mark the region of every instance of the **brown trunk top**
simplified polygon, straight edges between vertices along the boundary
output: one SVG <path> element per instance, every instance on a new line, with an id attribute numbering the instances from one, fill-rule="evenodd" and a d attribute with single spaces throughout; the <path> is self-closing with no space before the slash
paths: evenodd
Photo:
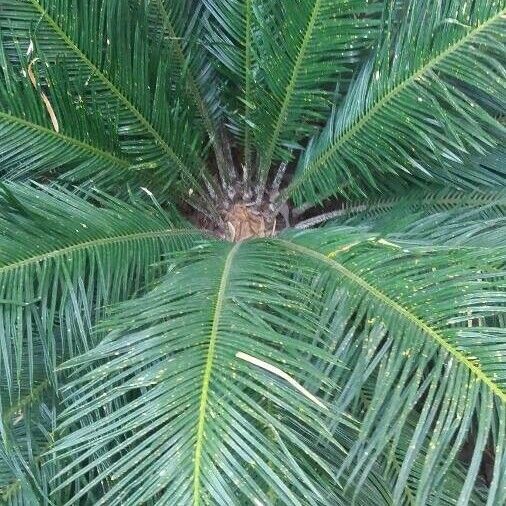
<path id="1" fill-rule="evenodd" d="M 241 203 L 235 203 L 225 215 L 225 222 L 228 227 L 228 231 L 229 239 L 233 241 L 238 241 L 253 237 L 263 237 L 272 235 L 271 231 L 272 223 L 267 223 L 265 218 L 262 213 Z"/>

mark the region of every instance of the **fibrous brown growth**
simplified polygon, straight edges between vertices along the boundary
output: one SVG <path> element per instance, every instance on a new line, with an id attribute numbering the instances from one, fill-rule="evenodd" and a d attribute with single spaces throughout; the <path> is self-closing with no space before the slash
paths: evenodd
<path id="1" fill-rule="evenodd" d="M 253 237 L 264 237 L 273 235 L 275 222 L 268 219 L 264 213 L 253 206 L 242 203 L 236 203 L 226 212 L 224 220 L 228 229 L 226 232 L 229 240 L 238 241 Z"/>

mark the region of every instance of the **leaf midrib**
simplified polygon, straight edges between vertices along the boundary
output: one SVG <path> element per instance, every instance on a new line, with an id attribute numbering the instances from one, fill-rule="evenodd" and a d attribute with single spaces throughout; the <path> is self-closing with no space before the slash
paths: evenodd
<path id="1" fill-rule="evenodd" d="M 244 111 L 244 162 L 247 174 L 249 174 L 251 163 L 251 145 L 249 121 L 251 98 L 251 71 L 250 71 L 252 63 L 251 49 L 252 41 L 251 37 L 252 17 L 252 0 L 245 0 L 245 66 L 244 71 L 245 87 L 244 94 L 245 98 Z"/>
<path id="2" fill-rule="evenodd" d="M 3 118 L 7 122 L 21 125 L 40 132 L 46 135 L 50 135 L 76 147 L 90 152 L 96 156 L 107 159 L 123 168 L 128 168 L 131 164 L 127 161 L 117 157 L 111 153 L 79 140 L 73 137 L 54 131 L 54 130 L 18 117 L 0 110 L 0 118 Z"/>
<path id="3" fill-rule="evenodd" d="M 196 229 L 160 229 L 146 232 L 138 232 L 130 234 L 119 235 L 105 238 L 92 239 L 81 243 L 68 246 L 20 260 L 0 267 L 0 276 L 6 272 L 20 268 L 25 266 L 68 254 L 76 251 L 83 250 L 93 247 L 99 247 L 111 244 L 131 241 L 139 239 L 145 239 L 162 237 L 168 237 L 172 235 L 197 234 L 203 233 Z"/>
<path id="4" fill-rule="evenodd" d="M 238 242 L 228 252 L 224 265 L 216 298 L 215 307 L 213 313 L 212 324 L 207 355 L 206 363 L 203 376 L 201 400 L 200 400 L 196 439 L 194 463 L 194 491 L 193 502 L 194 506 L 199 506 L 200 502 L 201 468 L 202 453 L 204 442 L 204 434 L 210 382 L 219 327 L 220 320 L 224 302 L 225 294 L 228 284 L 233 260 L 242 242 Z"/>
<path id="5" fill-rule="evenodd" d="M 303 39 L 298 51 L 296 59 L 289 82 L 285 90 L 285 95 L 283 101 L 267 151 L 267 153 L 260 169 L 261 174 L 269 169 L 275 146 L 286 118 L 289 105 L 296 88 L 296 82 L 299 74 L 300 68 L 306 54 L 306 50 L 312 35 L 321 4 L 321 0 L 315 0 L 315 1 L 304 35 Z"/>
<path id="6" fill-rule="evenodd" d="M 1 267 L 0 268 L 0 275 L 8 271 L 17 269 L 27 265 L 67 254 L 81 249 L 84 250 L 92 247 L 131 241 L 139 239 L 165 237 L 173 235 L 186 234 L 197 234 L 201 232 L 195 229 L 173 229 L 171 230 L 164 229 L 144 232 L 87 241 L 80 244 L 70 246 L 32 257 Z M 5 420 L 21 407 L 29 403 L 50 386 L 50 382 L 46 379 L 7 411 L 2 418 Z M 21 481 L 17 479 L 0 489 L 0 497 L 5 499 L 11 496 L 20 486 Z"/>
<path id="7" fill-rule="evenodd" d="M 154 138 L 156 143 L 159 145 L 184 173 L 191 175 L 191 171 L 184 163 L 171 147 L 165 141 L 151 123 L 121 91 L 114 83 L 109 80 L 106 76 L 88 57 L 63 30 L 58 24 L 39 3 L 38 0 L 28 0 L 46 21 L 54 31 L 64 42 L 71 50 L 75 52 L 78 56 L 98 77 L 135 117 Z"/>
<path id="8" fill-rule="evenodd" d="M 30 392 L 21 398 L 13 405 L 8 408 L 2 416 L 2 422 L 5 424 L 9 423 L 10 418 L 16 413 L 27 406 L 31 405 L 34 401 L 39 399 L 42 395 L 52 384 L 46 379 L 33 388 Z M 0 499 L 6 500 L 14 494 L 21 486 L 21 480 L 15 476 L 14 479 L 0 488 Z M 44 452 L 41 452 L 35 459 L 36 461 L 40 459 Z"/>
<path id="9" fill-rule="evenodd" d="M 8 420 L 15 414 L 22 409 L 31 404 L 41 396 L 51 385 L 48 379 L 42 381 L 37 385 L 30 390 L 27 394 L 20 398 L 16 403 L 9 407 L 5 411 L 2 415 L 2 420 L 4 423 L 8 423 Z"/>
<path id="10" fill-rule="evenodd" d="M 504 403 L 506 403 L 506 392 L 497 384 L 478 366 L 469 359 L 466 354 L 460 351 L 446 340 L 439 332 L 431 327 L 416 315 L 394 300 L 363 278 L 348 269 L 342 264 L 317 251 L 307 247 L 299 245 L 289 241 L 279 239 L 279 241 L 287 247 L 298 252 L 312 257 L 328 265 L 339 272 L 349 280 L 359 286 L 382 303 L 386 305 L 417 327 L 430 337 L 451 355 L 455 357 L 458 362 L 466 366 L 477 379 L 487 385 L 494 394 Z"/>
<path id="11" fill-rule="evenodd" d="M 456 51 L 463 45 L 483 30 L 505 15 L 506 9 L 504 9 L 497 14 L 486 21 L 478 25 L 468 32 L 464 36 L 436 55 L 433 59 L 428 61 L 418 70 L 392 88 L 382 97 L 367 111 L 345 132 L 328 147 L 323 153 L 319 154 L 315 160 L 307 166 L 303 173 L 288 186 L 279 196 L 278 200 L 283 201 L 290 197 L 293 191 L 303 183 L 316 171 L 331 158 L 340 147 L 362 129 L 362 128 L 371 118 L 397 95 L 401 93 L 405 88 L 431 70 L 449 55 Z"/>
<path id="12" fill-rule="evenodd" d="M 216 135 L 214 131 L 214 126 L 209 113 L 206 107 L 195 78 L 188 67 L 187 74 L 188 81 L 187 86 L 190 94 L 205 125 L 205 127 L 211 139 L 215 139 Z M 171 20 L 169 13 L 161 0 L 156 0 L 159 10 L 163 18 L 163 26 L 168 32 L 174 47 L 176 50 L 177 57 L 181 66 L 184 67 L 186 62 L 184 52 L 182 46 L 179 42 L 180 38 L 178 37 Z"/>

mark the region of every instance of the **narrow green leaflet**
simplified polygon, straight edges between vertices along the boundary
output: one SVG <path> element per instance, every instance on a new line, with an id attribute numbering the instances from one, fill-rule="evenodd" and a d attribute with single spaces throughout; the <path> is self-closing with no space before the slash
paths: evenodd
<path id="1" fill-rule="evenodd" d="M 57 443 L 57 455 L 74 459 L 63 471 L 70 481 L 86 475 L 89 458 L 97 476 L 68 503 L 75 504 L 80 497 L 107 480 L 112 485 L 102 498 L 104 504 L 139 504 L 151 501 L 158 504 L 282 504 L 299 505 L 350 504 L 350 496 L 336 479 L 337 464 L 345 458 L 344 448 L 357 432 L 352 419 L 336 412 L 314 392 L 320 388 L 333 397 L 336 388 L 312 364 L 312 360 L 338 365 L 323 340 L 312 340 L 320 325 L 306 308 L 313 297 L 311 288 L 289 280 L 291 275 L 286 266 L 290 259 L 275 243 L 255 242 L 230 244 L 221 243 L 181 260 L 164 282 L 146 296 L 121 306 L 105 325 L 113 330 L 97 348 L 67 363 L 75 373 L 66 390 L 70 407 L 65 411 L 62 429 L 80 425 Z M 381 479 L 373 473 L 360 494 L 360 504 L 389 504 L 389 494 Z M 339 439 L 334 439 L 327 427 L 335 425 Z"/>
<path id="2" fill-rule="evenodd" d="M 505 3 L 501 0 L 482 0 L 475 2 L 452 1 L 446 2 L 422 1 L 410 2 L 399 28 L 386 29 L 375 58 L 368 62 L 355 80 L 342 106 L 334 112 L 322 132 L 309 144 L 299 162 L 296 177 L 283 193 L 281 200 L 291 198 L 298 204 L 303 202 L 316 203 L 331 195 L 361 195 L 394 186 L 399 187 L 402 181 L 426 181 L 440 183 L 458 188 L 473 188 L 477 185 L 493 186 L 504 182 L 504 166 L 495 171 L 465 163 L 471 154 L 484 153 L 494 148 L 504 127 L 488 113 L 482 101 L 473 100 L 475 90 L 504 103 L 506 99 L 506 81 L 504 67 L 505 45 L 503 35 L 505 28 Z"/>
<path id="3" fill-rule="evenodd" d="M 203 3 L 190 0 L 183 0 L 175 2 L 171 0 L 150 0 L 147 7 L 150 31 L 155 40 L 160 40 L 170 51 L 170 67 L 167 72 L 174 80 L 174 75 L 181 83 L 179 92 L 184 94 L 188 106 L 193 110 L 194 116 L 199 118 L 214 150 L 217 166 L 221 175 L 230 183 L 233 161 L 231 160 L 230 147 L 227 143 L 222 122 L 222 112 L 221 96 L 223 85 L 209 60 L 209 54 L 205 45 L 206 33 L 205 28 L 207 17 Z"/>
<path id="4" fill-rule="evenodd" d="M 474 447 L 464 483 L 458 493 L 460 504 L 468 504 L 486 444 L 489 440 L 495 450 L 494 477 L 489 491 L 487 506 L 499 503 L 506 497 L 504 432 L 506 425 L 506 368 L 503 351 L 506 344 L 505 318 L 506 294 L 504 289 L 506 250 L 505 240 L 505 198 L 495 202 L 493 214 L 488 219 L 486 206 L 481 215 L 476 211 L 444 217 L 442 212 L 427 216 L 392 234 L 382 234 L 380 229 L 362 228 L 363 238 L 358 237 L 355 228 L 337 226 L 299 233 L 288 232 L 282 240 L 288 251 L 298 253 L 312 265 L 316 275 L 314 283 L 324 295 L 324 307 L 335 307 L 333 326 L 341 330 L 335 337 L 339 351 L 338 358 L 349 368 L 338 377 L 343 387 L 337 409 L 350 409 L 366 388 L 371 400 L 361 416 L 361 435 L 358 442 L 350 452 L 342 472 L 350 484 L 365 476 L 369 467 L 386 449 L 405 452 L 393 493 L 394 505 L 400 500 L 425 440 L 429 441 L 419 479 L 414 490 L 415 504 L 424 504 L 458 454 L 472 427 L 475 432 Z M 418 414 L 415 428 L 408 448 L 398 440 L 415 407 Z M 364 329 L 351 340 L 348 333 L 351 329 Z"/>
<path id="5" fill-rule="evenodd" d="M 28 73 L 25 62 L 29 58 L 38 85 L 50 88 L 57 83 L 50 82 L 53 73 L 44 71 L 44 66 L 62 65 L 68 83 L 63 93 L 78 91 L 68 101 L 73 100 L 75 113 L 71 115 L 63 103 L 61 114 L 57 93 L 49 98 L 62 134 L 79 138 L 80 128 L 87 132 L 80 123 L 80 106 L 100 113 L 97 120 L 103 130 L 115 129 L 112 138 L 117 137 L 122 158 L 128 159 L 131 165 L 143 167 L 148 176 L 154 171 L 163 185 L 169 185 L 182 176 L 189 183 L 202 169 L 203 141 L 188 114 L 178 87 L 166 86 L 166 77 L 170 68 L 167 50 L 159 44 L 151 43 L 148 35 L 147 18 L 141 7 L 133 14 L 127 2 L 94 0 L 89 2 L 67 1 L 8 0 L 2 3 L 1 29 L 8 56 L 17 70 L 6 78 L 14 82 Z M 6 159 L 13 168 L 34 159 L 41 166 L 40 158 L 49 148 L 55 150 L 62 144 L 41 129 L 32 129 L 30 135 L 33 140 L 30 150 L 40 149 L 27 158 L 18 145 L 22 124 L 13 130 L 9 126 L 15 119 L 3 115 L 2 120 L 8 135 L 3 141 L 12 153 Z M 20 103 L 15 111 L 4 103 L 3 111 L 16 117 L 23 111 Z M 100 150 L 100 144 L 91 136 L 85 141 Z M 37 123 L 47 127 L 47 119 L 42 115 Z M 74 176 L 85 178 L 89 171 L 78 171 Z M 83 161 L 74 154 L 73 163 Z M 48 160 L 48 168 L 53 168 L 55 163 Z M 100 122 L 100 115 L 109 120 Z M 80 157 L 85 156 L 81 148 Z M 41 134 L 41 142 L 36 142 Z"/>
<path id="6" fill-rule="evenodd" d="M 8 464 L 12 475 L 0 482 L 0 497 L 22 488 L 26 494 L 41 494 L 36 479 L 26 476 L 22 484 L 17 484 L 25 465 L 32 473 L 45 472 L 29 466 L 39 463 L 40 453 L 48 447 L 30 440 L 44 436 L 51 443 L 50 431 L 54 430 L 58 403 L 55 392 L 58 385 L 56 369 L 63 360 L 89 350 L 98 341 L 99 333 L 92 331 L 93 324 L 105 314 L 111 304 L 124 300 L 152 283 L 164 269 L 158 264 L 164 255 L 179 252 L 192 246 L 201 236 L 200 232 L 190 228 L 174 213 L 167 213 L 141 203 L 128 204 L 97 194 L 90 202 L 68 192 L 12 184 L 2 188 L 0 200 L 0 434 L 4 455 L 0 460 Z M 39 416 L 46 416 L 42 410 L 48 411 L 52 426 L 38 437 Z M 22 429 L 24 421 L 34 418 L 33 431 Z M 31 453 L 27 456 L 18 449 L 26 446 Z"/>
<path id="7" fill-rule="evenodd" d="M 337 3 L 333 0 L 299 0 L 281 3 L 268 0 L 260 3 L 256 10 L 260 33 L 259 42 L 259 77 L 264 81 L 264 91 L 258 99 L 262 106 L 256 108 L 252 118 L 255 125 L 255 139 L 261 155 L 259 177 L 264 182 L 273 160 L 289 160 L 289 148 L 298 148 L 298 141 L 314 132 L 319 122 L 323 121 L 332 103 L 332 97 L 338 78 L 348 78 L 353 63 L 359 60 L 364 48 L 373 44 L 377 34 L 378 16 L 382 4 L 363 0 L 354 0 Z"/>
<path id="8" fill-rule="evenodd" d="M 255 84 L 254 79 L 257 48 L 254 44 L 258 34 L 258 27 L 255 21 L 253 6 L 255 0 L 228 0 L 217 2 L 213 0 L 204 0 L 204 4 L 210 14 L 205 42 L 210 55 L 214 55 L 219 63 L 218 69 L 231 81 L 228 90 L 228 96 L 224 97 L 228 101 L 227 113 L 230 123 L 230 127 L 242 142 L 244 149 L 243 167 L 246 180 L 251 177 L 253 159 L 252 132 L 253 126 L 251 118 L 254 107 Z"/>

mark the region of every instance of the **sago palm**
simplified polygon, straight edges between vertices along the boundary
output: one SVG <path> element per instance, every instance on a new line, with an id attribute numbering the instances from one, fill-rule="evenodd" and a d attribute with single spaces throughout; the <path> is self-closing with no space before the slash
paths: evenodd
<path id="1" fill-rule="evenodd" d="M 506 502 L 506 207 L 503 112 L 506 97 L 505 0 L 0 0 L 0 502 L 10 505 L 440 505 L 500 505 Z"/>

